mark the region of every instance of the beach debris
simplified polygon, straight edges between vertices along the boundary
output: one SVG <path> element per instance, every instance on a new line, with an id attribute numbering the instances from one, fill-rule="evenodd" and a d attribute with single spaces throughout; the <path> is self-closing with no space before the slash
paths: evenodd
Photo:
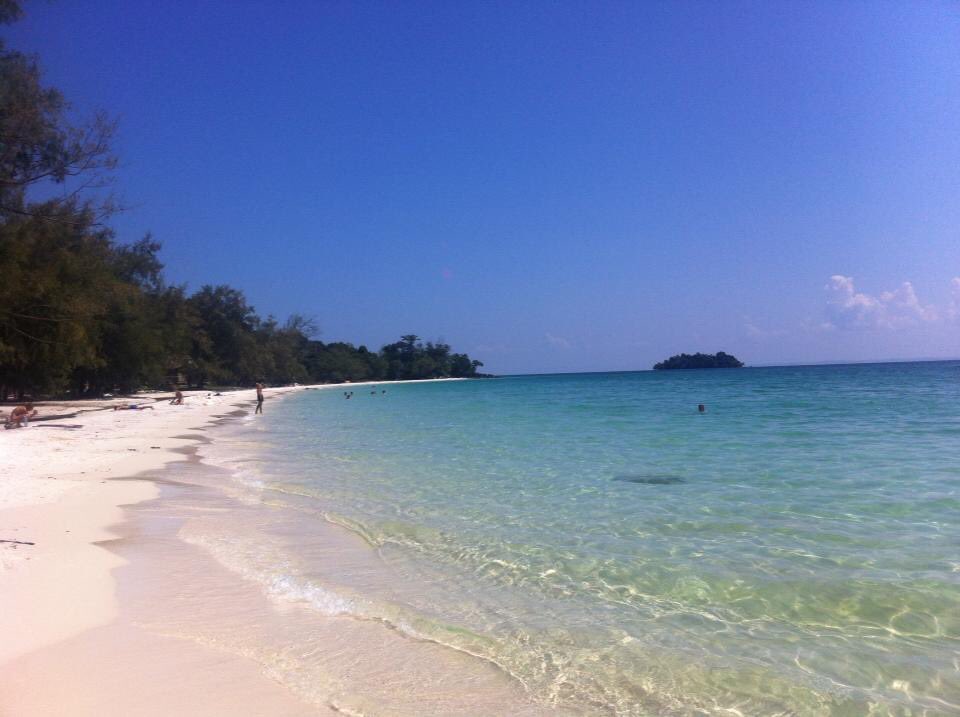
<path id="1" fill-rule="evenodd" d="M 30 545 L 32 546 L 36 544 L 34 542 L 24 541 L 9 539 L 0 539 L 0 543 L 10 543 L 18 545 Z"/>

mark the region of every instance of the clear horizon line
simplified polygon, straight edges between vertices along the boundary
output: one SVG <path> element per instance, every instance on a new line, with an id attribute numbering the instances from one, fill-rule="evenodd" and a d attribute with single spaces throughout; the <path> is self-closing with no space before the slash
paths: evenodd
<path id="1" fill-rule="evenodd" d="M 829 366 L 891 364 L 904 363 L 934 363 L 960 361 L 960 357 L 942 358 L 926 358 L 849 360 L 825 361 L 800 363 L 752 364 L 746 365 L 741 368 L 772 368 Z M 504 377 L 513 376 L 537 376 L 591 374 L 649 372 L 655 372 L 654 368 L 644 369 L 625 369 L 578 371 L 553 371 L 539 372 L 494 374 L 494 376 Z M 680 370 L 699 370 L 697 369 L 676 369 Z"/>

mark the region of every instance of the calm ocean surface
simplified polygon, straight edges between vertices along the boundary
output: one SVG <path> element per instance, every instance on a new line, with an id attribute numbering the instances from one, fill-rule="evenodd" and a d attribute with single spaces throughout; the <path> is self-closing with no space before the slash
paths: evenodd
<path id="1" fill-rule="evenodd" d="M 266 405 L 267 416 L 235 427 L 219 462 L 235 471 L 237 489 L 275 511 L 289 511 L 283 555 L 257 569 L 270 590 L 288 590 L 322 610 L 379 618 L 403 631 L 486 658 L 516 677 L 541 702 L 597 714 L 960 714 L 960 362 L 536 376 L 405 385 L 359 386 L 310 391 Z M 296 530 L 319 521 L 337 523 L 364 537 L 382 570 L 338 571 L 307 554 L 297 556 Z M 229 560 L 246 560 L 239 542 Z"/>

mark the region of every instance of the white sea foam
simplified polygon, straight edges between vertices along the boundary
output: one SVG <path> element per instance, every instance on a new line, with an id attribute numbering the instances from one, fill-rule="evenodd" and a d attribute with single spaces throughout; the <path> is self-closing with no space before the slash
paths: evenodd
<path id="1" fill-rule="evenodd" d="M 267 592 L 273 597 L 293 602 L 303 602 L 322 613 L 330 616 L 346 614 L 355 615 L 359 614 L 354 602 L 316 584 L 293 575 L 277 575 L 267 579 Z"/>

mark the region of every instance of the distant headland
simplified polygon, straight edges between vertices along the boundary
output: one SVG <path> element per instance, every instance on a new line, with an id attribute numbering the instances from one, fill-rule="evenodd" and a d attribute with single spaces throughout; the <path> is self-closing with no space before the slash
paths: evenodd
<path id="1" fill-rule="evenodd" d="M 745 365 L 732 355 L 721 351 L 714 354 L 697 353 L 692 355 L 684 353 L 678 354 L 658 363 L 652 367 L 656 370 L 689 369 L 718 368 L 741 368 Z"/>

